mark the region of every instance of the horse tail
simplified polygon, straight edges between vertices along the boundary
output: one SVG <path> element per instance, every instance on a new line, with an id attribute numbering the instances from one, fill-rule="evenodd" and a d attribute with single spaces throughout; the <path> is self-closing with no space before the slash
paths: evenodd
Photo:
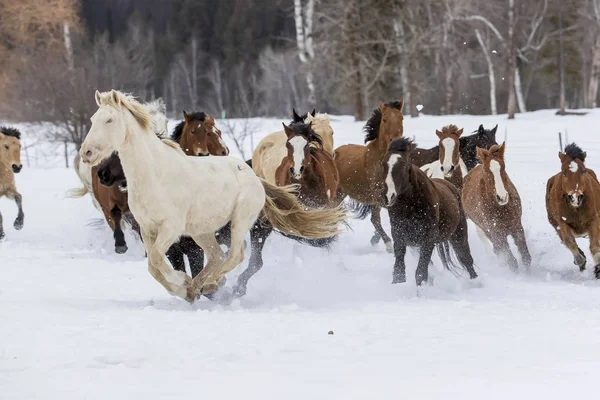
<path id="1" fill-rule="evenodd" d="M 372 210 L 372 206 L 370 205 L 361 203 L 351 199 L 348 203 L 348 208 L 353 217 L 357 219 L 364 220 L 367 216 L 371 214 Z"/>
<path id="2" fill-rule="evenodd" d="M 86 186 L 78 188 L 69 190 L 66 195 L 67 198 L 80 198 L 84 196 L 89 193 L 87 188 L 85 187 Z"/>
<path id="3" fill-rule="evenodd" d="M 438 244 L 436 247 L 444 268 L 451 272 L 455 272 L 462 268 L 457 265 L 461 262 L 457 261 L 453 254 L 450 250 L 450 245 L 448 241 Z"/>
<path id="4" fill-rule="evenodd" d="M 298 185 L 289 185 L 280 187 L 272 184 L 261 178 L 259 178 L 265 190 L 265 204 L 263 211 L 265 217 L 275 229 L 285 234 L 300 237 L 307 239 L 320 239 L 333 237 L 340 233 L 338 225 L 346 222 L 346 214 L 341 204 L 335 208 L 325 209 L 321 208 L 317 209 L 305 210 L 297 198 Z"/>
<path id="5" fill-rule="evenodd" d="M 287 238 L 295 241 L 302 244 L 306 244 L 312 247 L 321 248 L 328 250 L 330 249 L 332 244 L 337 240 L 337 236 L 333 236 L 324 238 L 312 239 L 308 239 L 303 237 L 287 234 L 283 232 L 278 231 L 281 235 Z"/>

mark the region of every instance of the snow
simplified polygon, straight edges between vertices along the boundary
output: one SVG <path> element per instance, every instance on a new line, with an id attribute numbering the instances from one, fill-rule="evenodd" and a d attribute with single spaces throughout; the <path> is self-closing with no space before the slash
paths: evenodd
<path id="1" fill-rule="evenodd" d="M 533 261 L 531 273 L 512 273 L 504 262 L 496 260 L 469 222 L 471 247 L 481 278 L 474 282 L 442 270 L 436 255 L 430 272 L 434 285 L 417 289 L 414 282 L 415 253 L 407 252 L 408 284 L 391 286 L 393 255 L 386 253 L 383 242 L 372 248 L 369 242 L 373 229 L 369 221 L 354 221 L 329 253 L 293 243 L 278 235 L 268 237 L 264 252 L 265 267 L 248 283 L 248 295 L 226 306 L 203 299 L 191 305 L 171 296 L 148 274 L 142 245 L 128 232 L 129 251 L 123 255 L 114 254 L 112 236 L 89 199 L 65 199 L 65 192 L 79 184 L 74 171 L 64 168 L 63 147 L 38 143 L 30 148 L 29 161 L 16 179 L 24 200 L 25 226 L 21 232 L 12 228 L 17 206 L 5 199 L 0 201 L 7 238 L 0 246 L 0 399 L 172 399 L 186 396 L 228 399 L 353 399 L 402 397 L 424 399 L 497 399 L 535 397 L 551 399 L 592 395 L 595 391 L 600 359 L 600 284 L 593 277 L 587 239 L 577 239 L 588 256 L 588 271 L 581 273 L 547 221 L 544 204 L 546 179 L 559 171 L 557 130 L 569 129 L 570 137 L 588 152 L 587 167 L 600 170 L 600 138 L 589 130 L 600 122 L 600 112 L 590 111 L 589 115 L 557 117 L 552 110 L 517 115 L 514 121 L 504 116 L 457 116 L 405 118 L 404 133 L 426 148 L 437 143 L 435 129 L 451 122 L 471 133 L 482 123 L 487 129 L 499 124 L 498 142 L 507 131 L 506 170 L 518 189 L 523 203 L 525 230 Z M 337 145 L 362 142 L 361 124 L 348 117 L 331 116 Z M 271 131 L 281 129 L 280 119 L 256 119 L 260 132 L 253 139 L 254 144 Z M 229 137 L 224 138 L 234 154 L 239 154 Z M 382 213 L 383 226 L 389 232 L 387 213 Z M 231 273 L 229 285 L 246 264 Z"/>

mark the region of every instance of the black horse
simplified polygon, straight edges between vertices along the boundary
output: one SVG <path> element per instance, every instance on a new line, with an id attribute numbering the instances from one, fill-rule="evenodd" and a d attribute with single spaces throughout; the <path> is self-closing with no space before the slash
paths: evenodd
<path id="1" fill-rule="evenodd" d="M 410 139 L 400 138 L 391 142 L 383 166 L 386 178 L 382 195 L 390 216 L 394 246 L 395 261 L 392 283 L 401 283 L 406 281 L 405 255 L 407 246 L 420 247 L 420 257 L 416 272 L 416 284 L 420 285 L 428 280 L 428 268 L 433 251 L 436 246 L 445 269 L 456 266 L 452 259 L 447 244 L 451 244 L 460 264 L 469 273 L 471 280 L 477 277 L 474 267 L 469 245 L 467 223 L 458 190 L 450 183 L 443 179 L 429 179 L 425 173 L 412 163 L 411 154 L 417 147 Z"/>
<path id="2" fill-rule="evenodd" d="M 497 145 L 496 136 L 498 125 L 491 129 L 484 129 L 483 125 L 480 125 L 478 130 L 474 131 L 472 135 L 460 137 L 460 155 L 466 166 L 469 172 L 479 164 L 476 151 L 477 147 L 485 149 L 489 149 L 492 145 Z M 429 149 L 423 149 L 417 148 L 414 153 L 412 163 L 419 167 L 436 161 L 439 157 L 439 145 Z M 374 246 L 382 239 L 377 230 L 371 238 L 371 244 Z M 365 218 L 369 213 L 369 209 L 359 215 L 359 218 Z"/>

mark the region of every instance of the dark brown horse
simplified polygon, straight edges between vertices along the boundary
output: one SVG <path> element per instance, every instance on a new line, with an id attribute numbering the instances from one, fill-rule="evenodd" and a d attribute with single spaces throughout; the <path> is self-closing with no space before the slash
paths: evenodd
<path id="1" fill-rule="evenodd" d="M 411 154 L 417 147 L 410 139 L 402 138 L 391 142 L 383 164 L 385 182 L 380 195 L 389 212 L 394 244 L 395 263 L 392 283 L 401 283 L 406 281 L 406 268 L 404 260 L 407 246 L 420 247 L 420 257 L 416 272 L 416 282 L 419 286 L 428 280 L 428 268 L 433 251 L 436 245 L 444 267 L 448 269 L 454 265 L 447 244 L 451 244 L 462 267 L 468 271 L 471 279 L 477 278 L 469 246 L 467 224 L 458 190 L 450 183 L 441 179 L 429 179 L 424 172 L 412 163 Z"/>
<path id="2" fill-rule="evenodd" d="M 586 266 L 586 256 L 578 246 L 575 239 L 579 237 L 589 236 L 591 253 L 593 257 L 595 278 L 600 279 L 600 184 L 594 171 L 585 166 L 586 153 L 574 143 L 565 147 L 564 153 L 558 152 L 561 163 L 561 172 L 551 177 L 547 182 L 546 197 L 546 206 L 549 223 L 554 227 L 562 242 L 572 253 L 574 257 L 574 264 L 580 267 L 580 271 L 584 271 Z"/>
<path id="3" fill-rule="evenodd" d="M 339 175 L 333 157 L 324 150 L 322 139 L 312 129 L 312 123 L 297 122 L 289 126 L 283 124 L 287 139 L 286 146 L 288 153 L 276 170 L 275 179 L 277 186 L 283 186 L 291 184 L 300 184 L 299 198 L 302 203 L 310 207 L 338 206 L 337 194 L 339 182 Z"/>
<path id="4" fill-rule="evenodd" d="M 365 146 L 353 144 L 340 146 L 335 151 L 335 162 L 340 175 L 341 197 L 348 196 L 363 206 L 357 207 L 361 218 L 371 213 L 371 221 L 376 230 L 376 234 L 383 239 L 389 252 L 393 251 L 391 241 L 381 225 L 380 209 L 384 204 L 380 195 L 384 182 L 384 173 L 381 165 L 386 155 L 389 143 L 394 139 L 402 137 L 403 133 L 403 100 L 379 105 L 365 125 Z"/>
<path id="5" fill-rule="evenodd" d="M 510 249 L 507 237 L 512 236 L 520 253 L 525 267 L 529 268 L 531 261 L 531 256 L 528 249 L 521 220 L 522 214 L 521 200 L 517 190 L 506 173 L 504 159 L 505 145 L 503 142 L 502 146 L 494 145 L 488 150 L 484 149 L 477 149 L 481 163 L 467 174 L 464 180 L 462 192 L 462 199 L 465 212 L 468 218 L 472 220 L 478 228 L 479 232 L 484 234 L 492 243 L 496 254 L 506 256 L 509 266 L 515 271 L 518 267 L 518 263 Z"/>

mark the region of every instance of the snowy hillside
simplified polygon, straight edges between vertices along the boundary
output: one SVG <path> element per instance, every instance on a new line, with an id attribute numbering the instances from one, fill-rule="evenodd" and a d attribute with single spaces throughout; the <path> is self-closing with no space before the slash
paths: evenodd
<path id="1" fill-rule="evenodd" d="M 64 168 L 64 148 L 32 140 L 36 128 L 25 127 L 26 143 L 33 143 L 16 182 L 24 198 L 25 228 L 17 232 L 12 228 L 17 206 L 3 198 L 0 203 L 7 238 L 0 246 L 0 399 L 175 399 L 179 398 L 256 399 L 499 399 L 590 397 L 597 391 L 597 372 L 600 368 L 600 284 L 589 270 L 581 275 L 547 221 L 544 200 L 546 180 L 559 170 L 557 132 L 568 130 L 568 137 L 588 152 L 587 166 L 600 172 L 600 111 L 583 116 L 557 117 L 552 110 L 522 114 L 510 122 L 505 116 L 457 116 L 404 118 L 404 133 L 426 148 L 437 144 L 435 129 L 452 122 L 470 133 L 482 124 L 489 129 L 498 124 L 498 143 L 507 138 L 506 169 L 520 193 L 524 212 L 523 222 L 533 261 L 530 274 L 510 272 L 507 266 L 496 261 L 470 225 L 470 242 L 480 278 L 473 282 L 441 270 L 439 259 L 434 255 L 433 286 L 417 289 L 413 278 L 417 258 L 409 251 L 407 255 L 408 283 L 391 286 L 393 259 L 381 243 L 375 248 L 368 243 L 373 231 L 370 221 L 351 221 L 351 229 L 343 233 L 331 252 L 302 246 L 273 233 L 264 249 L 265 267 L 249 282 L 247 295 L 227 306 L 201 299 L 192 305 L 171 296 L 148 274 L 142 245 L 129 232 L 126 237 L 130 250 L 124 255 L 114 254 L 112 234 L 88 198 L 65 199 L 66 190 L 80 186 L 74 170 Z M 336 145 L 362 142 L 362 124 L 348 117 L 331 117 Z M 279 119 L 257 119 L 254 146 L 266 134 L 282 127 Z M 229 285 L 245 267 L 246 261 L 229 275 Z M 586 238 L 578 240 L 592 266 Z M 384 226 L 389 233 L 389 220 L 383 212 Z M 225 138 L 235 156 L 233 141 Z M 246 142 L 246 152 L 251 155 L 250 140 Z"/>

